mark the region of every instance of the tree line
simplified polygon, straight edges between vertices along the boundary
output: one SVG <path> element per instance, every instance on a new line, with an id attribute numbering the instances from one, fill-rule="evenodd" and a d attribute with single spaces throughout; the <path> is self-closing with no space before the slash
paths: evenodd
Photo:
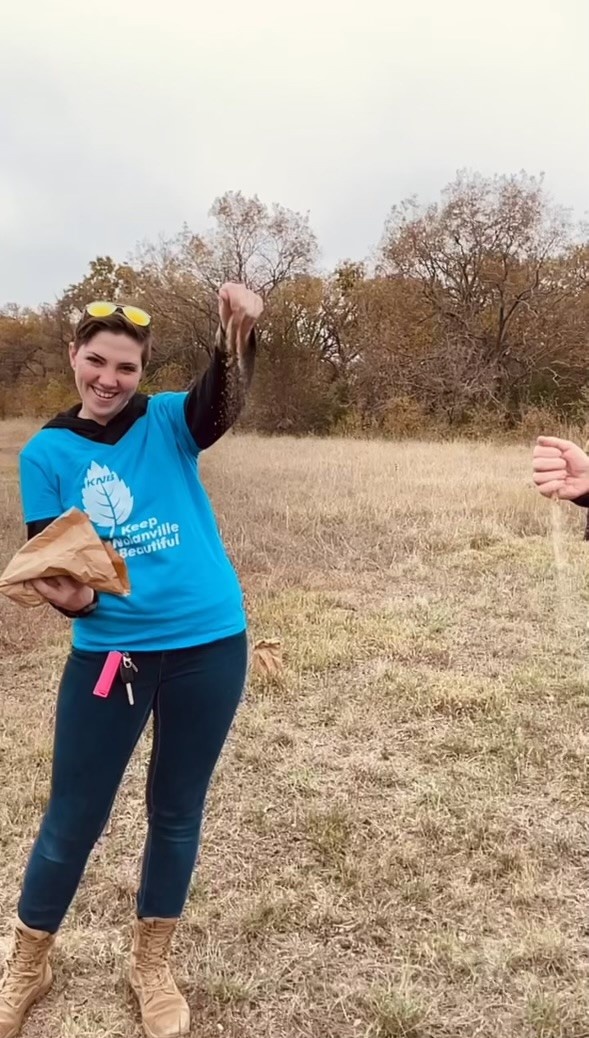
<path id="1" fill-rule="evenodd" d="M 264 296 L 266 307 L 260 330 L 256 379 L 242 425 L 266 433 L 414 436 L 532 434 L 548 424 L 584 424 L 589 394 L 589 238 L 547 195 L 542 180 L 523 173 L 489 178 L 461 172 L 430 206 L 411 198 L 391 208 L 376 252 L 369 260 L 341 262 L 332 272 L 318 270 L 319 246 L 307 216 L 231 191 L 215 201 L 211 210 L 212 230 L 200 235 L 186 226 L 173 237 L 140 245 L 124 263 L 108 256 L 94 258 L 82 280 L 66 288 L 55 304 L 29 308 L 8 304 L 0 308 L 0 416 L 53 413 L 74 401 L 65 348 L 84 303 L 92 299 L 134 301 L 154 317 L 154 357 L 144 381 L 147 391 L 185 388 L 206 366 L 216 324 L 216 291 L 225 280 L 242 281 Z"/>

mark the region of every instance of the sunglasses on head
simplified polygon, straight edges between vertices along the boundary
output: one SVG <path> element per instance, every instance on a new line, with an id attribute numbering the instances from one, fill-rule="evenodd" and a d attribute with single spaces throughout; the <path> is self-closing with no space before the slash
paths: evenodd
<path id="1" fill-rule="evenodd" d="M 95 301 L 86 305 L 85 310 L 88 315 L 92 317 L 99 318 L 107 317 L 117 312 L 121 312 L 132 324 L 142 327 L 147 327 L 151 322 L 151 316 L 143 310 L 137 307 L 125 305 L 119 305 L 111 302 L 103 301 Z"/>

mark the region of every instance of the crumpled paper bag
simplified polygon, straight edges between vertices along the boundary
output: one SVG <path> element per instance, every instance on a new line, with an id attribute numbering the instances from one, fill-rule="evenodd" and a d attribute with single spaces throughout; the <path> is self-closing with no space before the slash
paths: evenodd
<path id="1" fill-rule="evenodd" d="M 281 642 L 277 639 L 260 639 L 253 646 L 252 660 L 253 670 L 266 678 L 281 678 L 284 668 Z"/>
<path id="2" fill-rule="evenodd" d="M 28 580 L 67 575 L 96 590 L 122 596 L 130 594 L 130 586 L 126 564 L 109 543 L 100 539 L 87 515 L 78 509 L 71 508 L 25 544 L 14 556 L 0 577 L 0 592 L 13 601 L 24 606 L 37 606 L 45 603 L 45 599 L 33 588 L 25 585 Z"/>

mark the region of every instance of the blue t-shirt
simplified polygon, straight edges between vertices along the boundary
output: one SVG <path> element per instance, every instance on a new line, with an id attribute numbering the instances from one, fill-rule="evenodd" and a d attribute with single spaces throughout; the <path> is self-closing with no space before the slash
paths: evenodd
<path id="1" fill-rule="evenodd" d="M 166 392 L 151 398 L 145 414 L 113 445 L 92 441 L 67 428 L 43 428 L 24 447 L 19 458 L 23 510 L 26 523 L 57 516 L 73 506 L 86 512 L 100 537 L 109 541 L 127 564 L 132 593 L 126 598 L 102 593 L 96 611 L 73 622 L 73 645 L 85 651 L 155 651 L 191 647 L 241 633 L 247 627 L 241 586 L 222 542 L 210 501 L 198 475 L 198 448 L 187 425 L 184 408 L 187 394 Z"/>

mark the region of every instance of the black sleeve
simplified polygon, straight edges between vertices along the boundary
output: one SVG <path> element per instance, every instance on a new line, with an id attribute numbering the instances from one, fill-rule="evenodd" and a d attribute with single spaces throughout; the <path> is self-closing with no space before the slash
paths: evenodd
<path id="1" fill-rule="evenodd" d="M 244 406 L 246 394 L 252 381 L 257 343 L 254 331 L 250 335 L 244 356 L 239 359 L 228 351 L 224 333 L 219 329 L 213 355 L 206 371 L 190 389 L 185 406 L 186 422 L 197 445 L 201 450 L 210 447 L 235 423 Z"/>
<path id="2" fill-rule="evenodd" d="M 48 603 L 57 611 L 66 617 L 71 619 L 88 615 L 95 610 L 99 599 L 98 593 L 94 590 L 94 596 L 92 601 L 85 609 L 78 612 L 72 612 L 53 605 L 52 603 Z M 40 533 L 54 521 L 56 517 L 49 518 L 35 521 L 27 524 L 27 540 L 28 540 Z"/>
<path id="3" fill-rule="evenodd" d="M 589 494 L 586 494 L 572 500 L 571 503 L 585 508 L 589 508 Z"/>
<path id="4" fill-rule="evenodd" d="M 40 533 L 52 523 L 57 517 L 50 518 L 36 521 L 27 524 L 27 540 L 29 540 Z"/>

